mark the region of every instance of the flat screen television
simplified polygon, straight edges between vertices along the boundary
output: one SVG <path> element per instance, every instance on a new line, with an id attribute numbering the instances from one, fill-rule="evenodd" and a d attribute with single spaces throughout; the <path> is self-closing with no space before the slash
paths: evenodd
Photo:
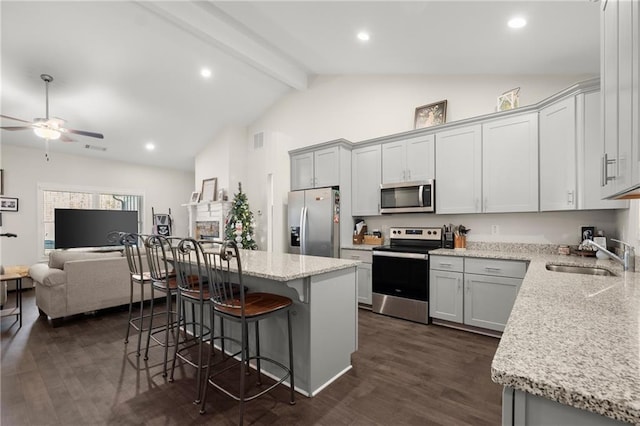
<path id="1" fill-rule="evenodd" d="M 108 234 L 115 230 L 130 233 L 138 233 L 138 211 L 78 209 L 60 209 L 56 208 L 54 212 L 55 224 L 55 249 L 90 247 L 99 247 L 119 245 L 119 242 L 109 241 Z"/>

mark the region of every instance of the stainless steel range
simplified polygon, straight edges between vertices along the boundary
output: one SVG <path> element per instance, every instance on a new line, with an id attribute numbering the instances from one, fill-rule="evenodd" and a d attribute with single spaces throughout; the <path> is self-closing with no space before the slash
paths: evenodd
<path id="1" fill-rule="evenodd" d="M 390 245 L 373 248 L 373 285 L 372 306 L 373 312 L 427 324 L 429 323 L 429 310 L 428 306 L 429 288 L 429 251 L 442 247 L 442 228 L 411 228 L 397 227 L 390 229 L 389 234 Z"/>

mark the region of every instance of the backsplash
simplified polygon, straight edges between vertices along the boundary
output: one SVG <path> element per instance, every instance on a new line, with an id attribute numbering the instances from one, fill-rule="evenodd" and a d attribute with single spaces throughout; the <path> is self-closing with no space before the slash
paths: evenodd
<path id="1" fill-rule="evenodd" d="M 517 253 L 549 254 L 558 254 L 558 249 L 560 245 L 556 244 L 543 244 L 521 243 L 493 242 L 469 241 L 467 244 L 467 250 L 480 250 L 495 251 Z"/>
<path id="2" fill-rule="evenodd" d="M 394 226 L 415 227 L 440 227 L 446 224 L 463 225 L 470 230 L 467 234 L 467 244 L 482 242 L 487 244 L 492 243 L 500 243 L 550 245 L 557 247 L 559 245 L 578 245 L 581 241 L 581 226 L 594 226 L 597 231 L 603 231 L 607 238 L 618 238 L 621 234 L 618 219 L 618 210 L 593 210 L 587 211 L 481 214 L 444 215 L 434 214 L 396 214 L 365 217 L 369 232 L 377 229 L 381 231 L 386 241 L 389 235 L 389 228 Z"/>

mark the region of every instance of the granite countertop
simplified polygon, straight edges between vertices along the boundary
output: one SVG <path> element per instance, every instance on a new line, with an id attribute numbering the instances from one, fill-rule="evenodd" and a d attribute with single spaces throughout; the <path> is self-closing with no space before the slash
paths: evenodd
<path id="1" fill-rule="evenodd" d="M 244 275 L 274 280 L 284 282 L 306 277 L 317 275 L 328 272 L 355 267 L 360 262 L 351 260 L 302 255 L 251 250 L 240 250 L 240 256 Z"/>
<path id="2" fill-rule="evenodd" d="M 512 251 L 474 250 L 459 251 L 439 248 L 431 254 L 518 260 L 526 260 L 530 263 L 492 364 L 491 375 L 494 382 L 622 421 L 640 424 L 640 273 L 623 272 L 620 264 L 611 260 Z M 616 273 L 616 277 L 606 277 L 547 271 L 546 263 L 602 267 Z"/>

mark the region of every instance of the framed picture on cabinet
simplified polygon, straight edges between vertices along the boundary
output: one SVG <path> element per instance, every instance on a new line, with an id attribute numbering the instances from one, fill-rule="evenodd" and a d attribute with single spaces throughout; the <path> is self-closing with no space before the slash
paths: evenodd
<path id="1" fill-rule="evenodd" d="M 200 192 L 196 191 L 195 191 L 191 193 L 190 202 L 193 203 L 197 203 L 199 200 L 200 196 Z"/>
<path id="2" fill-rule="evenodd" d="M 202 202 L 216 201 L 217 183 L 217 178 L 210 178 L 202 180 L 202 188 L 199 201 Z"/>
<path id="3" fill-rule="evenodd" d="M 414 124 L 414 128 L 417 129 L 429 127 L 436 125 L 443 124 L 446 122 L 446 116 L 447 100 L 443 100 L 438 102 L 417 107 L 415 111 Z"/>

